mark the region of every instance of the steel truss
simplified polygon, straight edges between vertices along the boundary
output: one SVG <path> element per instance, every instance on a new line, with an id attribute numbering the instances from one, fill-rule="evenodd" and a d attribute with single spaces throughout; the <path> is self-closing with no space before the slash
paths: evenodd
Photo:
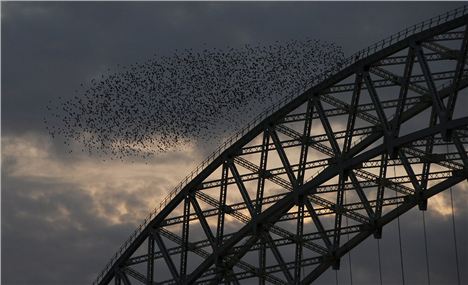
<path id="1" fill-rule="evenodd" d="M 305 92 L 268 117 L 228 148 L 180 191 L 148 224 L 98 280 L 98 284 L 109 284 L 113 279 L 116 284 L 198 284 L 239 283 L 245 279 L 256 279 L 261 284 L 310 284 L 330 267 L 340 269 L 340 258 L 369 236 L 381 239 L 383 226 L 416 206 L 425 211 L 429 198 L 468 178 L 468 160 L 466 146 L 468 142 L 468 116 L 456 116 L 457 100 L 468 83 L 466 64 L 468 33 L 468 16 L 462 16 L 404 38 L 344 68 L 338 73 Z M 342 236 L 349 236 L 345 243 Z"/>

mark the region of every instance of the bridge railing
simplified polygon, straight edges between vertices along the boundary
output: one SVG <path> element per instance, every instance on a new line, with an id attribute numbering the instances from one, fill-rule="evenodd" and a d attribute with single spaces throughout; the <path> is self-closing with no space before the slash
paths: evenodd
<path id="1" fill-rule="evenodd" d="M 285 97 L 268 108 L 258 115 L 243 128 L 231 136 L 192 171 L 173 189 L 169 193 L 160 203 L 157 207 L 154 208 L 144 220 L 130 236 L 121 246 L 117 252 L 113 255 L 105 267 L 100 273 L 93 284 L 98 284 L 114 264 L 115 262 L 156 215 L 196 176 L 218 156 L 235 142 L 263 120 L 292 100 L 298 93 L 300 95 L 326 76 L 324 76 L 312 82 L 308 82 L 303 86 L 298 88 Z M 339 69 L 342 69 L 353 64 L 359 60 L 364 58 L 396 42 L 414 34 L 465 15 L 468 11 L 467 6 L 463 6 L 419 23 L 398 32 L 370 46 L 355 53 L 346 59 L 340 64 Z M 318 175 L 319 171 L 312 176 Z"/>
<path id="2" fill-rule="evenodd" d="M 468 11 L 467 6 L 463 6 L 440 15 L 434 17 L 414 25 L 406 28 L 400 31 L 361 50 L 355 53 L 344 61 L 343 65 L 348 66 L 372 54 L 397 42 L 403 39 L 420 32 L 431 28 L 462 16 L 466 15 Z"/>

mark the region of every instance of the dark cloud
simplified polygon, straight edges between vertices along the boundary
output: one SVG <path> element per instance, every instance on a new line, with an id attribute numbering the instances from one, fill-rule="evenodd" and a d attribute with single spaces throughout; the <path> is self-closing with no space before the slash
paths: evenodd
<path id="1" fill-rule="evenodd" d="M 121 243 L 136 225 L 129 223 L 123 223 L 112 225 L 92 211 L 93 198 L 73 185 L 33 181 L 8 177 L 7 181 L 2 188 L 2 284 L 87 284 L 94 278 L 97 266 L 101 266 L 105 263 L 107 258 L 95 253 L 103 250 L 109 253 L 115 250 L 115 244 Z"/>
<path id="2" fill-rule="evenodd" d="M 11 3 L 2 3 L 2 83 L 3 104 L 2 111 L 2 129 L 4 133 L 17 133 L 32 129 L 37 131 L 42 129 L 41 123 L 46 103 L 49 99 L 56 100 L 59 96 L 72 97 L 81 83 L 86 82 L 119 64 L 124 65 L 147 60 L 155 54 L 170 55 L 176 49 L 201 48 L 205 45 L 211 48 L 240 47 L 244 45 L 272 44 L 277 40 L 285 40 L 313 38 L 336 43 L 345 48 L 345 53 L 349 54 L 402 28 L 460 5 L 456 2 L 432 3 L 306 3 L 174 3 L 150 3 L 146 2 L 132 3 L 77 2 L 69 3 Z"/>

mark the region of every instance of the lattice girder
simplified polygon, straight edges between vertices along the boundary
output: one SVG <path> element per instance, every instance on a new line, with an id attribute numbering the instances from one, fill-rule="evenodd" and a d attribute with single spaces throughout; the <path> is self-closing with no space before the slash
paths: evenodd
<path id="1" fill-rule="evenodd" d="M 468 116 L 457 113 L 456 104 L 468 83 L 466 64 L 468 33 L 468 16 L 462 16 L 410 35 L 344 68 L 338 73 L 306 91 L 258 124 L 218 156 L 186 185 L 132 240 L 99 280 L 99 284 L 108 284 L 112 279 L 117 284 L 194 284 L 238 283 L 245 279 L 257 279 L 260 284 L 309 284 L 330 267 L 338 269 L 340 258 L 369 236 L 380 238 L 385 225 L 417 205 L 424 211 L 427 206 L 427 199 L 468 178 L 468 160 L 465 146 L 468 142 Z M 345 243 L 341 238 L 345 235 L 349 236 Z"/>

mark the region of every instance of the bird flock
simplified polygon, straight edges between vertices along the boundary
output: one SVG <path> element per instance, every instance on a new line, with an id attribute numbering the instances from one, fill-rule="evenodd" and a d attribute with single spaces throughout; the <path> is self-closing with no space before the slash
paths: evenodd
<path id="1" fill-rule="evenodd" d="M 144 62 L 130 65 L 102 75 L 86 84 L 73 96 L 68 96 L 49 102 L 44 120 L 47 130 L 52 137 L 61 139 L 70 152 L 77 142 L 80 146 L 82 151 L 122 160 L 132 157 L 147 158 L 157 153 L 178 150 L 191 143 L 211 143 L 220 144 L 220 141 L 234 130 L 239 129 L 257 114 L 284 97 L 296 92 L 307 84 L 312 84 L 337 71 L 344 58 L 342 50 L 337 44 L 316 40 L 294 40 L 263 46 L 252 46 L 246 45 L 240 48 L 187 50 L 173 52 L 172 56 L 156 56 Z"/>

